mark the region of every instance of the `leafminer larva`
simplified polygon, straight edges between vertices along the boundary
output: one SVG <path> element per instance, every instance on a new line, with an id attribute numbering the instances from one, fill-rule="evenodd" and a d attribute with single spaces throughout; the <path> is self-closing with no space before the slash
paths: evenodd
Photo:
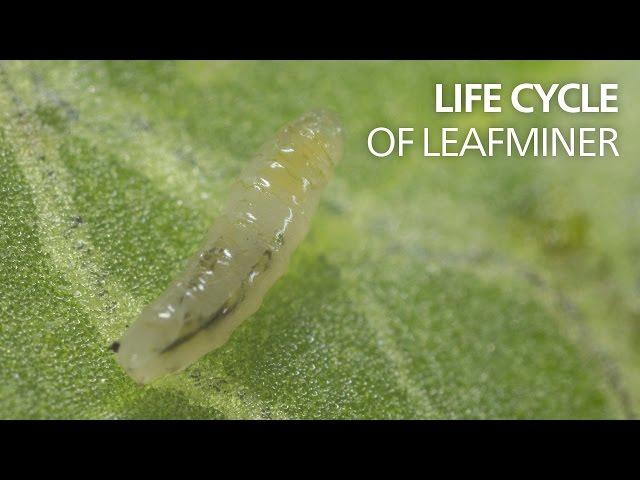
<path id="1" fill-rule="evenodd" d="M 313 111 L 281 129 L 272 140 L 266 143 L 243 171 L 231 190 L 226 206 L 209 231 L 202 247 L 189 261 L 186 270 L 153 302 L 144 308 L 136 322 L 128 328 L 121 340 L 112 346 L 122 367 L 137 382 L 146 383 L 166 374 L 182 370 L 208 352 L 224 344 L 237 326 L 258 309 L 266 292 L 285 271 L 292 252 L 307 233 L 310 220 L 320 196 L 342 154 L 342 128 L 334 115 L 324 111 Z"/>

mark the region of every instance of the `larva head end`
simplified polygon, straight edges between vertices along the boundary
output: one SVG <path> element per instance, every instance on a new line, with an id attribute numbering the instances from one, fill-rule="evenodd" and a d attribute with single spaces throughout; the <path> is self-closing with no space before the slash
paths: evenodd
<path id="1" fill-rule="evenodd" d="M 166 363 L 163 358 L 161 350 L 163 346 L 169 343 L 175 334 L 177 323 L 163 318 L 167 323 L 161 323 L 157 321 L 157 316 L 155 308 L 148 308 L 142 315 L 125 333 L 118 343 L 116 353 L 116 359 L 126 373 L 138 384 L 145 384 L 168 373 Z"/>

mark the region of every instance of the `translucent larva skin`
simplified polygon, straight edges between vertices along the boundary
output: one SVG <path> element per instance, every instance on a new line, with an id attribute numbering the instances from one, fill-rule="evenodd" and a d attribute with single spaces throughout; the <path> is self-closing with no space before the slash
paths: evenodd
<path id="1" fill-rule="evenodd" d="M 201 249 L 191 258 L 184 273 L 152 303 L 145 308 L 117 345 L 117 360 L 128 374 L 139 383 L 144 384 L 166 374 L 182 370 L 207 353 L 225 343 L 235 328 L 258 309 L 266 292 L 285 271 L 292 252 L 308 232 L 310 219 L 317 206 L 321 192 L 329 180 L 342 154 L 342 128 L 335 116 L 325 111 L 311 111 L 280 130 L 273 139 L 266 143 L 243 171 L 231 190 L 225 209 L 209 231 Z"/>

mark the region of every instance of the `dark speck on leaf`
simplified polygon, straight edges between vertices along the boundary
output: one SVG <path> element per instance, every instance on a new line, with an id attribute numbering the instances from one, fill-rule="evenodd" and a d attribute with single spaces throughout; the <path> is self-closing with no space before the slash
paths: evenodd
<path id="1" fill-rule="evenodd" d="M 109 348 L 114 352 L 116 353 L 118 352 L 120 347 L 120 343 L 116 341 L 111 344 Z"/>

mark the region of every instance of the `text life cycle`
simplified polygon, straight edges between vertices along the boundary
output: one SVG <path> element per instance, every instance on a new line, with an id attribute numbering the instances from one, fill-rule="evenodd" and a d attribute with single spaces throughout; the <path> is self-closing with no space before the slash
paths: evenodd
<path id="1" fill-rule="evenodd" d="M 600 84 L 596 101 L 591 100 L 592 90 L 589 84 L 569 83 L 562 85 L 555 83 L 546 88 L 538 83 L 522 83 L 513 88 L 510 95 L 511 104 L 515 110 L 522 113 L 549 112 L 551 105 L 555 103 L 563 111 L 569 113 L 617 113 L 617 84 Z M 498 113 L 503 110 L 500 104 L 502 84 L 486 84 L 474 83 L 464 84 L 456 83 L 453 87 L 453 103 L 444 102 L 444 89 L 443 84 L 436 84 L 435 95 L 435 105 L 437 113 L 471 113 L 479 104 L 485 113 Z M 573 92 L 579 92 L 578 101 L 571 101 L 568 97 Z M 531 91 L 534 95 L 533 101 L 526 101 L 522 98 Z"/>

